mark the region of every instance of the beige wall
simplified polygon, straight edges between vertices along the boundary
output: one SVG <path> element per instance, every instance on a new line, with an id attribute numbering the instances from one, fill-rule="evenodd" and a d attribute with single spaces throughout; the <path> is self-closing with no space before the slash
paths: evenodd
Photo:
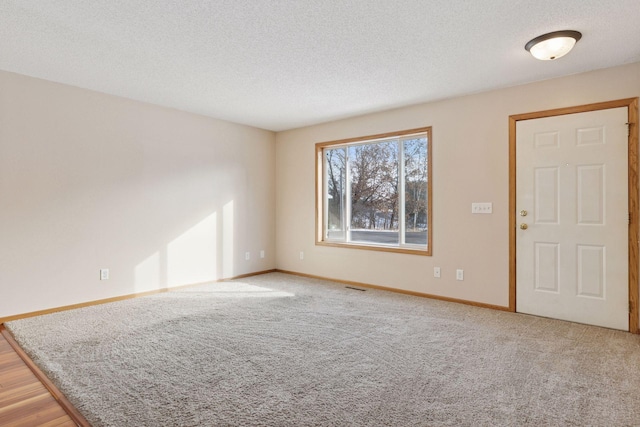
<path id="1" fill-rule="evenodd" d="M 640 62 L 630 65 L 410 107 L 278 133 L 276 138 L 277 232 L 277 265 L 280 269 L 503 306 L 508 306 L 508 115 L 640 96 Z M 433 256 L 429 257 L 317 246 L 314 239 L 315 204 L 314 195 L 314 143 L 388 132 L 424 126 L 433 126 Z M 493 215 L 471 215 L 471 202 L 493 202 Z M 456 268 L 464 269 L 464 282 L 454 280 Z M 442 267 L 442 279 L 433 279 L 433 266 Z M 299 259 L 299 251 L 304 251 L 304 260 Z"/>
<path id="2" fill-rule="evenodd" d="M 206 281 L 275 268 L 275 135 L 270 132 L 5 72 L 0 72 L 0 317 L 167 287 Z M 111 279 L 99 281 L 99 268 L 110 268 Z M 245 261 L 245 251 L 251 251 L 251 261 Z M 259 258 L 259 250 L 267 251 L 264 259 Z"/>
<path id="3" fill-rule="evenodd" d="M 375 114 L 279 133 L 261 130 L 0 71 L 0 313 L 0 317 L 156 289 L 211 280 L 275 268 L 498 305 L 508 305 L 508 115 L 532 111 L 640 96 L 640 62 L 630 65 Z M 314 242 L 314 143 L 405 129 L 433 125 L 433 257 L 428 257 L 316 246 Z M 470 204 L 475 201 L 493 203 L 493 215 L 471 215 Z M 110 268 L 111 280 L 99 281 L 99 268 Z M 455 268 L 465 269 L 465 281 L 455 281 Z M 433 266 L 442 267 L 442 279 L 433 279 Z M 246 251 L 252 253 L 249 262 L 243 258 Z M 259 251 L 265 249 L 266 257 L 260 260 Z"/>

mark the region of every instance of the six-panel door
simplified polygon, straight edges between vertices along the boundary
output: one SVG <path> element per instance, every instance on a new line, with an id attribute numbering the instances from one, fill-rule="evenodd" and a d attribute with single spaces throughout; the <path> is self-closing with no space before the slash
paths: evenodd
<path id="1" fill-rule="evenodd" d="M 516 238 L 516 308 L 519 312 L 624 330 L 628 330 L 628 202 L 627 107 L 537 119 L 518 121 L 516 133 L 516 212 L 518 228 Z"/>

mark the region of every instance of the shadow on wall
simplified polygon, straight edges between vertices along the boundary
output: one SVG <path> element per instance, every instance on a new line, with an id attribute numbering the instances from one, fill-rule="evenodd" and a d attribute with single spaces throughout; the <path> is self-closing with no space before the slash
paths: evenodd
<path id="1" fill-rule="evenodd" d="M 234 201 L 232 200 L 224 204 L 220 215 L 217 210 L 135 266 L 134 273 L 134 289 L 136 293 L 157 289 L 163 289 L 183 285 L 214 281 L 220 278 L 227 278 L 235 276 L 234 265 Z"/>

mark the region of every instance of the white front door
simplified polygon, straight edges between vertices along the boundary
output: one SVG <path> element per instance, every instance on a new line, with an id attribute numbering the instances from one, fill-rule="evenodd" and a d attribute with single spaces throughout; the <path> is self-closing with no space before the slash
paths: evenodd
<path id="1" fill-rule="evenodd" d="M 627 107 L 619 108 L 536 119 L 517 121 L 516 129 L 516 311 L 530 314 L 629 331 L 628 244 L 628 171 Z"/>

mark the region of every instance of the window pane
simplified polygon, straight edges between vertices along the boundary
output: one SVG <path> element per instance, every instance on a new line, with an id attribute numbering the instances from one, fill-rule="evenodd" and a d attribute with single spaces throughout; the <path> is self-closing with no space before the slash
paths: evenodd
<path id="1" fill-rule="evenodd" d="M 326 186 L 327 190 L 327 239 L 345 240 L 345 211 L 346 193 L 345 189 L 346 179 L 346 148 L 325 149 L 326 156 L 327 180 Z"/>
<path id="2" fill-rule="evenodd" d="M 354 242 L 361 242 L 398 245 L 399 241 L 398 214 L 398 140 L 369 144 L 349 146 L 350 183 L 351 187 L 351 209 L 350 240 Z"/>
<path id="3" fill-rule="evenodd" d="M 427 182 L 427 138 L 423 137 L 404 141 L 405 181 L 405 244 L 427 245 L 427 193 L 428 189 Z"/>

